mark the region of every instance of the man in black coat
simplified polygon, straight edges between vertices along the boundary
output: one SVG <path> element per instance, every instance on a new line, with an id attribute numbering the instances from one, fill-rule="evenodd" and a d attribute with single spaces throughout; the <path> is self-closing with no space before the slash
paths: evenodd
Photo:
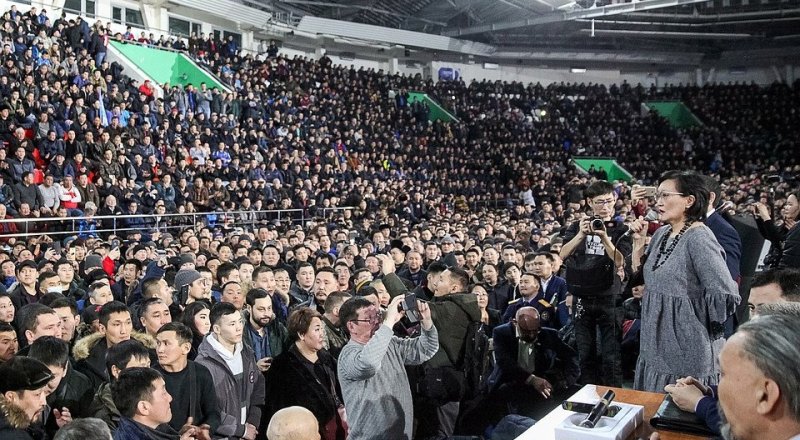
<path id="1" fill-rule="evenodd" d="M 490 391 L 494 397 L 492 400 L 505 403 L 511 412 L 538 419 L 557 406 L 563 400 L 578 390 L 575 385 L 580 373 L 580 368 L 577 352 L 560 340 L 556 330 L 542 327 L 538 311 L 533 307 L 523 307 L 518 310 L 513 320 L 494 329 L 493 338 L 496 361 L 496 366 L 489 379 Z"/>

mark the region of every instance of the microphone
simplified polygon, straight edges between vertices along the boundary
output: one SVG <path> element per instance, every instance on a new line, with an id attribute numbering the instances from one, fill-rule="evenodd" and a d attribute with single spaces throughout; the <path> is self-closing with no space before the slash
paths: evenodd
<path id="1" fill-rule="evenodd" d="M 611 403 L 615 397 L 614 391 L 608 390 L 599 402 L 594 406 L 589 414 L 579 425 L 580 427 L 589 428 L 594 428 L 600 420 L 606 413 Z"/>
<path id="2" fill-rule="evenodd" d="M 644 218 L 645 222 L 652 222 L 658 220 L 659 215 L 657 211 L 653 209 L 650 209 Z M 627 230 L 620 238 L 630 235 L 633 232 L 630 226 L 627 226 Z"/>

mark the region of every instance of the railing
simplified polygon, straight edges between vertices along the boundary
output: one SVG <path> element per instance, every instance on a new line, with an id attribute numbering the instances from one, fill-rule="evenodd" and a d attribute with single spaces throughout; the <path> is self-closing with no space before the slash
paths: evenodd
<path id="1" fill-rule="evenodd" d="M 275 222 L 282 223 L 289 222 L 305 226 L 307 222 L 315 218 L 327 219 L 334 213 L 354 209 L 350 207 L 333 207 L 331 208 L 318 208 L 315 216 L 309 215 L 307 209 L 264 210 L 199 212 L 186 213 L 121 215 L 111 216 L 97 216 L 10 218 L 0 219 L 0 226 L 11 223 L 23 226 L 24 230 L 13 233 L 0 233 L 0 238 L 24 238 L 34 235 L 46 234 L 50 236 L 57 235 L 67 236 L 83 233 L 94 235 L 106 234 L 115 235 L 121 232 L 139 231 L 164 233 L 184 229 L 201 223 L 205 226 L 253 227 Z M 64 231 L 47 230 L 46 226 L 59 222 L 69 222 L 71 227 Z M 145 231 L 140 227 L 129 227 L 125 219 L 145 219 Z M 80 223 L 85 220 L 96 221 L 97 228 L 84 231 L 80 231 Z M 41 230 L 34 225 L 43 223 Z"/>

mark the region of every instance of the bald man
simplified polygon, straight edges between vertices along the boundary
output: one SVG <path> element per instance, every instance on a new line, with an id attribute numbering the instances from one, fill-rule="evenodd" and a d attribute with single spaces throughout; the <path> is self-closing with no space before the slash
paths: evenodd
<path id="1" fill-rule="evenodd" d="M 270 420 L 267 430 L 267 440 L 320 440 L 318 421 L 310 410 L 299 406 L 292 406 L 277 411 Z"/>
<path id="2" fill-rule="evenodd" d="M 577 391 L 576 381 L 580 375 L 580 370 L 577 352 L 559 339 L 557 330 L 542 327 L 538 311 L 533 307 L 523 307 L 518 310 L 511 321 L 494 329 L 493 335 L 496 363 L 490 382 L 493 386 L 491 391 L 499 402 L 507 403 L 514 413 L 538 419 L 561 403 L 561 401 Z M 526 392 L 518 392 L 523 388 Z"/>

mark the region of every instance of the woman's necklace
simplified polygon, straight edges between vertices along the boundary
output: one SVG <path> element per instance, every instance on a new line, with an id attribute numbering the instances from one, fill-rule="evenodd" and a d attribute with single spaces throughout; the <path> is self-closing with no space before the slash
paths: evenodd
<path id="1" fill-rule="evenodd" d="M 681 229 L 667 248 L 667 243 L 669 240 L 669 234 L 665 234 L 660 243 L 659 248 L 653 268 L 654 271 L 665 264 L 668 259 L 674 250 L 677 244 L 685 233 L 693 223 L 693 221 L 688 221 Z"/>

